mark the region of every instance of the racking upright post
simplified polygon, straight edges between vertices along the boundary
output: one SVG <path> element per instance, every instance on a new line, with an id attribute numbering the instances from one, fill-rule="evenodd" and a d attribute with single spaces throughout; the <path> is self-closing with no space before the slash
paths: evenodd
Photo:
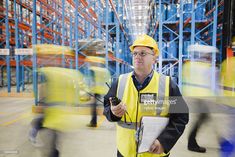
<path id="1" fill-rule="evenodd" d="M 91 36 L 91 25 L 89 21 L 87 21 L 89 20 L 85 21 L 85 28 L 86 36 L 85 34 L 86 38 L 90 38 Z M 87 0 L 87 2 L 89 5 L 87 6 L 88 8 L 90 4 L 90 2 L 91 1 Z M 84 10 L 88 12 L 88 9 L 85 7 L 86 9 Z"/>
<path id="2" fill-rule="evenodd" d="M 8 0 L 6 0 L 6 11 L 5 20 L 6 40 L 6 48 L 9 49 L 10 49 L 10 38 L 9 23 L 8 13 L 9 9 Z M 11 91 L 11 75 L 10 60 L 10 54 L 6 56 L 7 70 L 7 81 L 8 93 L 12 92 Z"/>
<path id="3" fill-rule="evenodd" d="M 101 12 L 102 14 L 101 9 L 101 4 L 100 0 L 98 0 L 98 6 L 97 10 L 98 14 L 98 38 L 101 39 L 102 38 L 101 33 L 102 28 L 101 30 L 102 27 L 101 24 L 101 17 L 100 19 L 101 15 Z"/>
<path id="4" fill-rule="evenodd" d="M 88 26 L 86 28 L 86 38 L 89 38 L 91 35 L 91 26 L 89 21 L 84 22 L 87 24 L 84 26 Z"/>
<path id="5" fill-rule="evenodd" d="M 116 28 L 116 56 L 115 54 L 116 58 L 120 59 L 118 58 L 120 58 L 119 48 L 120 34 L 119 36 L 120 30 L 120 28 L 119 23 L 117 18 L 115 18 L 116 20 L 115 19 L 116 24 L 115 22 Z M 120 72 L 120 65 L 117 61 L 116 63 L 116 76 L 119 76 Z M 119 10 L 120 8 L 118 4 L 119 4 L 119 0 L 116 0 L 116 6 L 118 17 L 119 15 Z"/>
<path id="6" fill-rule="evenodd" d="M 43 10 L 42 7 L 40 7 L 40 25 L 41 25 L 41 27 L 42 27 L 43 24 Z M 43 44 L 44 43 L 44 30 L 41 31 L 41 44 Z M 42 3 L 40 2 L 40 6 L 42 6 Z M 42 29 L 42 28 L 41 28 Z"/>
<path id="7" fill-rule="evenodd" d="M 103 14 L 103 12 L 101 10 L 101 4 L 100 0 L 98 0 L 98 6 L 97 10 L 98 14 L 98 38 L 101 39 L 102 38 L 101 34 L 102 30 L 101 21 L 101 14 Z"/>
<path id="8" fill-rule="evenodd" d="M 180 10 L 179 25 L 179 56 L 178 60 L 179 58 L 178 71 L 178 84 L 180 91 L 182 88 L 182 61 L 183 45 L 183 1 L 180 1 Z"/>
<path id="9" fill-rule="evenodd" d="M 124 50 L 124 43 L 125 37 L 124 39 L 124 34 L 122 31 L 121 36 L 121 44 L 120 42 L 121 48 L 121 57 L 122 55 L 121 59 L 125 61 L 127 61 L 125 56 L 126 52 Z M 121 10 L 120 9 L 119 10 L 119 14 L 120 12 L 121 11 L 121 16 L 120 20 L 123 25 L 123 21 L 124 11 L 123 13 L 124 7 L 124 1 L 122 0 L 121 3 L 121 7 L 122 5 Z M 124 64 L 121 68 L 121 73 L 125 73 L 126 64 L 125 66 Z"/>
<path id="10" fill-rule="evenodd" d="M 35 105 L 38 105 L 38 82 L 37 65 L 37 57 L 36 50 L 34 47 L 33 55 L 33 88 L 35 99 Z M 36 0 L 33 0 L 33 10 L 32 14 L 33 12 L 32 27 L 32 45 L 36 46 L 35 45 L 37 44 L 37 23 L 36 6 Z"/>
<path id="11" fill-rule="evenodd" d="M 15 29 L 15 48 L 19 48 L 19 36 L 18 23 L 18 19 L 16 13 L 17 15 L 16 0 L 14 0 L 14 13 Z M 18 55 L 15 56 L 16 62 L 16 90 L 18 94 L 20 91 L 20 56 Z"/>
<path id="12" fill-rule="evenodd" d="M 163 35 L 162 37 L 163 31 L 163 22 L 161 14 L 162 16 L 162 8 L 161 10 L 162 6 L 162 0 L 159 0 L 159 9 L 160 7 L 159 12 L 159 16 L 160 14 L 159 19 L 159 46 L 160 52 L 158 57 L 159 61 L 158 63 L 159 65 L 158 72 L 161 73 L 162 73 L 162 54 L 161 52 L 163 51 L 163 47 L 164 47 L 162 42 L 163 40 Z"/>
<path id="13" fill-rule="evenodd" d="M 191 39 L 191 44 L 194 44 L 195 42 L 195 6 L 194 8 L 195 4 L 194 6 L 194 0 L 191 0 L 191 6 L 192 4 L 191 8 L 192 6 L 191 20 L 191 38 L 190 41 Z M 191 53 L 190 59 L 191 57 L 191 60 L 193 60 L 194 52 L 193 50 Z"/>
<path id="14" fill-rule="evenodd" d="M 69 45 L 71 49 L 73 46 L 73 42 L 72 44 L 73 40 L 73 29 L 74 31 L 73 26 L 73 22 L 72 15 L 70 15 L 70 20 L 69 18 L 70 22 L 69 24 L 70 26 L 70 36 Z M 71 11 L 71 6 L 69 6 L 70 12 L 70 14 L 72 14 Z"/>
<path id="15" fill-rule="evenodd" d="M 78 0 L 76 0 L 75 3 L 75 8 L 74 12 L 75 16 L 75 27 L 74 25 L 75 29 L 74 28 L 75 32 L 75 67 L 77 71 L 78 69 L 78 64 L 79 66 L 78 57 L 78 52 L 79 54 L 78 49 L 78 7 L 79 3 L 78 5 Z"/>
<path id="16" fill-rule="evenodd" d="M 213 30 L 212 45 L 214 47 L 216 47 L 217 37 L 217 23 L 218 7 L 218 0 L 215 0 L 215 9 L 213 15 L 214 20 L 213 23 Z M 212 78 L 211 85 L 213 91 L 215 90 L 216 86 L 216 52 L 212 52 L 212 76 L 211 74 Z"/>
<path id="17" fill-rule="evenodd" d="M 108 44 L 109 38 L 108 23 L 109 9 L 109 0 L 106 0 L 105 3 L 106 7 L 105 5 L 105 32 L 106 40 L 105 44 L 106 42 L 105 47 L 105 55 L 106 65 L 105 63 L 107 70 L 108 68 Z"/>
<path id="18" fill-rule="evenodd" d="M 65 0 L 62 0 L 62 46 L 65 46 Z M 63 52 L 62 57 L 62 67 L 65 67 L 65 57 Z"/>

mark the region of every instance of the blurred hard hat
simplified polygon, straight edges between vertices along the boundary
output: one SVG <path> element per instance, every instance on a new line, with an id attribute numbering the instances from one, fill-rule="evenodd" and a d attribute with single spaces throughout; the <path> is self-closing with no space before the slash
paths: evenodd
<path id="1" fill-rule="evenodd" d="M 194 44 L 189 46 L 188 45 L 187 51 L 191 53 L 192 52 L 200 52 L 202 54 L 216 53 L 220 52 L 219 51 L 216 47 L 208 45 Z"/>
<path id="2" fill-rule="evenodd" d="M 142 46 L 149 47 L 153 49 L 155 54 L 156 55 L 158 56 L 159 55 L 159 51 L 157 43 L 153 38 L 145 34 L 140 36 L 134 41 L 134 42 L 132 46 L 130 46 L 130 49 L 132 53 L 134 49 L 134 47 L 138 46 Z"/>

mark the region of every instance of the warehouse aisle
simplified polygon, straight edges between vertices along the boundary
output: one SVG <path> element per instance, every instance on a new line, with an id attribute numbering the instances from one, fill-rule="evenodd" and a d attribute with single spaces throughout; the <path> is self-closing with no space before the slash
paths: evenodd
<path id="1" fill-rule="evenodd" d="M 51 134 L 48 130 L 44 130 L 40 132 L 39 136 L 44 142 L 44 146 L 40 148 L 36 148 L 32 146 L 28 139 L 28 133 L 30 126 L 31 121 L 35 115 L 31 111 L 33 99 L 29 98 L 20 98 L 0 97 L 0 156 L 19 157 L 40 157 L 47 152 L 49 143 L 45 142 L 45 140 L 49 139 Z M 75 157 L 79 156 L 84 157 L 115 157 L 116 152 L 115 135 L 115 125 L 107 121 L 104 116 L 99 116 L 98 127 L 94 129 L 88 128 L 86 126 L 90 119 L 90 115 L 80 115 L 79 118 L 81 124 L 79 128 L 68 133 L 59 133 L 60 141 L 59 148 L 61 152 L 61 157 Z M 189 157 L 218 157 L 218 146 L 215 133 L 213 130 L 213 126 L 209 125 L 203 128 L 205 130 L 197 136 L 201 137 L 198 141 L 202 146 L 206 146 L 208 151 L 204 154 L 197 153 L 191 152 L 186 149 L 187 133 L 189 128 L 191 124 L 189 124 L 183 136 L 178 142 L 172 151 L 171 157 Z M 193 115 L 192 120 L 195 115 Z"/>

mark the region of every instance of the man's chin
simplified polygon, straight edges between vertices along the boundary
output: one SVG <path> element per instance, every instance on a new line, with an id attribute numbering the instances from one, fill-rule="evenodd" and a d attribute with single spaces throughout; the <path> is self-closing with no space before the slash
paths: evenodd
<path id="1" fill-rule="evenodd" d="M 134 69 L 139 70 L 143 70 L 143 66 L 139 65 L 138 66 L 134 66 Z"/>

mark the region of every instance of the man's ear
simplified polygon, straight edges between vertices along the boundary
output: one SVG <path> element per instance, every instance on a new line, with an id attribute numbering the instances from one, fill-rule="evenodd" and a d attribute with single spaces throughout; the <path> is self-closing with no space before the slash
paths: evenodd
<path id="1" fill-rule="evenodd" d="M 157 56 L 154 56 L 153 59 L 155 65 L 157 62 Z"/>

